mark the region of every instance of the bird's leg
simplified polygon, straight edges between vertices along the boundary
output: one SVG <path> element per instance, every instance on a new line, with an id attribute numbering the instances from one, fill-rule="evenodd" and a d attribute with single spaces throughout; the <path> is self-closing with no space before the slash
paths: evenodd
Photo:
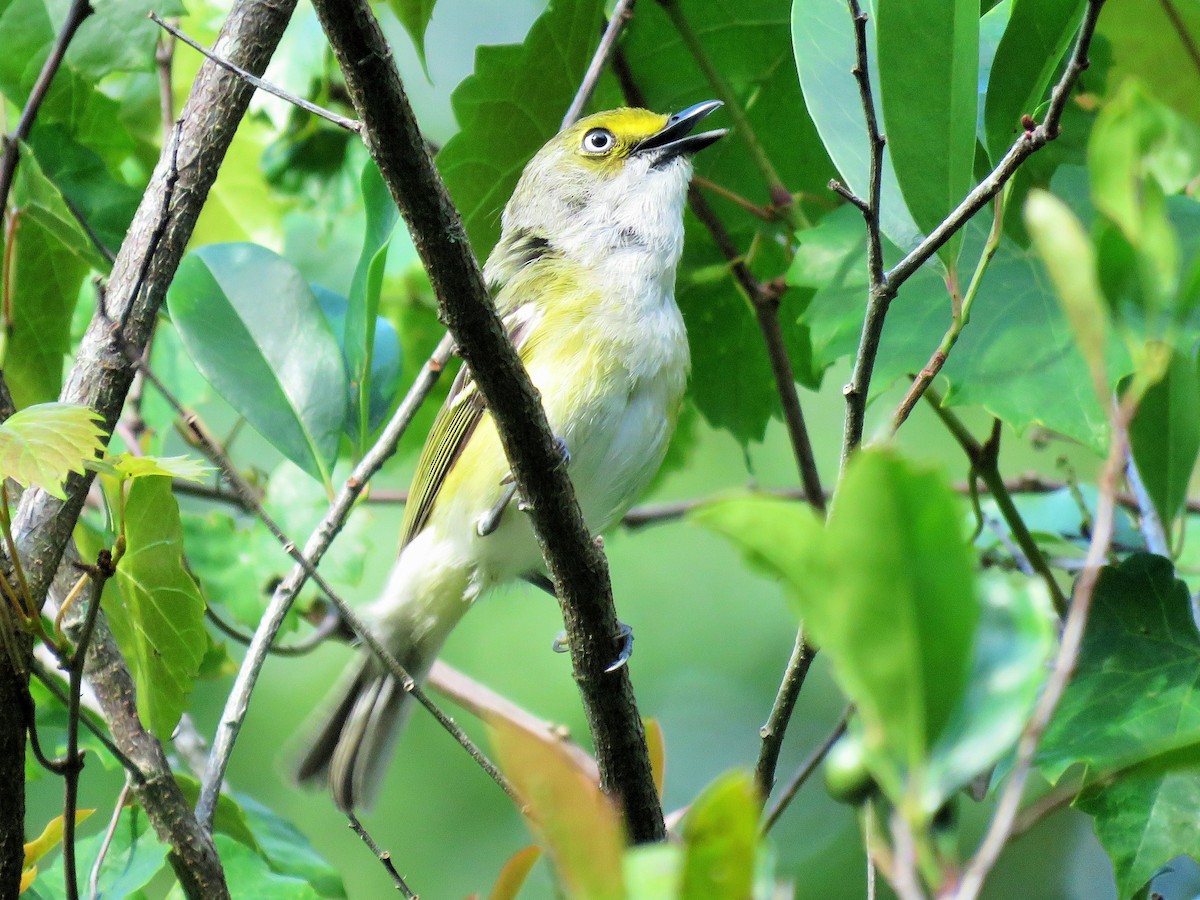
<path id="1" fill-rule="evenodd" d="M 618 633 L 617 637 L 621 644 L 616 660 L 605 669 L 606 673 L 615 671 L 625 665 L 632 654 L 633 644 L 633 631 L 632 627 L 618 620 Z M 532 572 L 523 576 L 525 581 L 556 597 L 553 581 L 544 574 L 539 572 Z M 569 651 L 569 643 L 566 630 L 559 633 L 552 643 L 552 651 L 558 653 L 564 653 Z"/>
<path id="2" fill-rule="evenodd" d="M 522 511 L 528 510 L 529 506 L 525 501 L 517 497 L 517 489 L 514 478 L 510 471 L 502 480 L 503 491 L 497 503 L 484 514 L 476 523 L 477 534 L 481 537 L 485 537 L 493 533 L 498 527 L 505 511 L 515 498 L 517 499 L 517 508 Z M 564 438 L 556 437 L 556 442 L 561 453 L 564 465 L 570 463 L 570 453 Z"/>

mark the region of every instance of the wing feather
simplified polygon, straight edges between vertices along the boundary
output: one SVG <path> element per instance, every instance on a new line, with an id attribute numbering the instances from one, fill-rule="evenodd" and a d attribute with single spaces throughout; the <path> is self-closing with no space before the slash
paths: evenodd
<path id="1" fill-rule="evenodd" d="M 436 418 L 421 454 L 409 494 L 401 535 L 401 548 L 411 541 L 427 523 L 442 486 L 486 412 L 485 404 L 465 363 L 456 376 L 446 400 Z M 508 337 L 520 353 L 531 329 L 536 314 L 532 306 L 522 306 L 505 316 L 503 320 Z"/>

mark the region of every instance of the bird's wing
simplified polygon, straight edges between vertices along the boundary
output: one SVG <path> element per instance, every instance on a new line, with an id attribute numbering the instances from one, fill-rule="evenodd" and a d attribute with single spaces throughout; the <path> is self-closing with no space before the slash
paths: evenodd
<path id="1" fill-rule="evenodd" d="M 440 490 L 447 476 L 475 431 L 485 412 L 485 403 L 465 363 L 457 375 L 429 433 L 417 466 L 416 475 L 409 493 L 401 535 L 401 547 L 407 544 L 426 524 Z M 520 355 L 534 323 L 536 312 L 532 306 L 521 306 L 504 316 L 502 320 L 507 334 Z"/>

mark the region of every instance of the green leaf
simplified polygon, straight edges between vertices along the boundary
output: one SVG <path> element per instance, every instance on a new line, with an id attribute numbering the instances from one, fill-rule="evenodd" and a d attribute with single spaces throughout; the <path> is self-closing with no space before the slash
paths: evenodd
<path id="1" fill-rule="evenodd" d="M 1200 635 L 1193 620 L 1187 586 L 1175 578 L 1170 560 L 1148 554 L 1134 554 L 1117 567 L 1105 567 L 1098 582 L 1076 673 L 1041 744 L 1037 763 L 1048 779 L 1057 780 L 1072 764 L 1083 763 L 1098 773 L 1129 765 L 1168 746 L 1200 737 Z"/>
<path id="2" fill-rule="evenodd" d="M 87 406 L 60 403 L 44 403 L 20 410 L 0 424 L 0 476 L 13 479 L 25 487 L 38 487 L 61 500 L 65 499 L 63 484 L 71 472 L 82 474 L 86 464 L 103 452 L 103 439 L 102 417 Z"/>
<path id="3" fill-rule="evenodd" d="M 128 453 L 122 453 L 108 459 L 104 462 L 113 473 L 128 479 L 150 476 L 164 476 L 198 482 L 216 471 L 214 467 L 192 457 L 184 456 L 167 457 L 145 456 L 134 456 Z"/>
<path id="4" fill-rule="evenodd" d="M 1126 897 L 1147 881 L 1161 864 L 1180 852 L 1196 853 L 1194 817 L 1200 786 L 1195 745 L 1200 744 L 1200 634 L 1193 619 L 1188 588 L 1176 578 L 1169 560 L 1148 554 L 1135 554 L 1116 567 L 1105 567 L 1099 579 L 1077 669 L 1042 742 L 1036 762 L 1050 781 L 1057 781 L 1070 766 L 1083 762 L 1094 779 L 1160 756 L 1164 750 L 1190 746 L 1191 768 L 1183 771 L 1154 764 L 1111 786 L 1086 791 L 1079 805 L 1096 817 L 1097 832 L 1114 862 L 1121 895 Z"/>
<path id="5" fill-rule="evenodd" d="M 392 232 L 399 217 L 399 212 L 374 162 L 368 161 L 363 169 L 360 182 L 366 218 L 366 226 L 362 251 L 353 277 L 345 323 L 344 346 L 353 400 L 349 419 L 351 436 L 359 442 L 360 453 L 365 451 L 365 443 L 371 428 L 371 406 L 374 366 L 374 353 L 381 286 Z"/>
<path id="6" fill-rule="evenodd" d="M 464 80 L 452 93 L 452 105 L 461 130 L 444 145 L 436 160 L 457 205 L 476 255 L 483 261 L 499 236 L 500 213 L 528 160 L 555 133 L 589 63 L 602 25 L 604 3 L 599 0 L 554 0 L 533 25 L 522 45 L 484 46 L 476 50 L 475 73 Z"/>
<path id="7" fill-rule="evenodd" d="M 2 356 L 5 377 L 18 408 L 56 399 L 60 393 L 64 357 L 70 349 L 70 323 L 79 292 L 89 269 L 106 269 L 56 186 L 46 178 L 29 148 L 22 144 L 21 161 L 14 178 L 11 244 L 6 250 L 9 255 L 7 295 L 11 308 L 11 326 L 7 331 L 8 345 Z"/>
<path id="8" fill-rule="evenodd" d="M 405 355 L 396 329 L 388 319 L 380 316 L 375 320 L 373 346 L 370 356 L 368 433 L 378 427 L 384 420 L 396 400 L 403 393 L 399 390 Z M 346 335 L 347 316 L 351 304 L 347 298 L 336 292 L 314 284 L 310 285 L 337 341 L 343 352 L 343 358 L 346 362 L 347 380 L 349 386 L 348 405 L 352 412 L 347 421 L 348 431 L 352 434 L 357 433 L 358 395 L 347 354 Z"/>
<path id="9" fill-rule="evenodd" d="M 66 60 L 69 65 L 87 78 L 97 79 L 114 72 L 154 72 L 157 41 L 161 33 L 158 25 L 149 19 L 148 13 L 152 11 L 164 18 L 177 17 L 186 13 L 183 4 L 177 0 L 105 0 L 94 7 L 94 13 L 84 20 L 69 47 Z M 120 34 L 122 40 L 114 41 L 112 36 Z"/>
<path id="10" fill-rule="evenodd" d="M 235 243 L 204 246 L 185 256 L 168 294 L 169 312 L 186 349 L 212 386 L 258 431 L 287 458 L 326 485 L 332 484 L 330 473 L 346 418 L 346 377 L 339 347 L 314 295 L 292 264 L 262 246 Z"/>
<path id="11" fill-rule="evenodd" d="M 425 33 L 437 0 L 388 0 L 390 7 L 413 41 L 423 68 L 428 76 L 428 67 L 425 48 Z"/>
<path id="12" fill-rule="evenodd" d="M 1120 897 L 1131 896 L 1177 854 L 1198 855 L 1200 847 L 1195 838 L 1195 812 L 1200 806 L 1200 763 L 1194 755 L 1190 768 L 1136 775 L 1103 789 L 1084 792 L 1073 805 L 1094 818 L 1096 834 L 1111 859 Z"/>
<path id="13" fill-rule="evenodd" d="M 791 30 L 796 66 L 806 105 L 826 148 L 846 183 L 860 197 L 867 197 L 870 152 L 866 126 L 857 82 L 851 73 L 856 63 L 853 25 L 848 7 L 842 0 L 793 0 Z M 881 183 L 880 224 L 885 235 L 900 248 L 909 249 L 919 243 L 921 232 L 902 196 L 889 146 L 885 146 Z M 873 87 L 880 84 L 875 48 L 876 32 L 874 17 L 867 21 L 868 60 Z M 877 119 L 883 126 L 877 89 L 874 93 Z M 944 57 L 944 49 L 939 47 L 936 53 Z"/>
<path id="14" fill-rule="evenodd" d="M 167 847 L 158 841 L 143 809 L 135 805 L 122 811 L 101 865 L 97 897 L 136 897 L 155 878 L 166 862 Z M 62 858 L 60 854 L 52 866 L 39 874 L 36 886 L 38 895 L 46 900 L 65 898 Z M 105 834 L 101 832 L 76 841 L 76 867 L 85 883 L 104 842 Z"/>
<path id="15" fill-rule="evenodd" d="M 930 755 L 924 807 L 931 814 L 980 773 L 985 772 L 1014 746 L 1045 681 L 1048 663 L 1057 645 L 1057 621 L 1044 585 L 1040 580 L 992 575 L 983 579 L 983 609 L 976 636 L 966 691 Z"/>
<path id="16" fill-rule="evenodd" d="M 243 844 L 224 834 L 216 834 L 214 841 L 224 869 L 231 895 L 239 897 L 253 897 L 257 900 L 319 900 L 320 894 L 303 879 L 275 872 L 262 857 Z"/>
<path id="17" fill-rule="evenodd" d="M 620 858 L 624 843 L 620 817 L 612 802 L 556 738 L 537 736 L 501 718 L 493 718 L 489 723 L 491 737 L 505 772 L 526 804 L 529 823 L 550 855 L 568 896 L 619 900 L 624 897 Z"/>
<path id="18" fill-rule="evenodd" d="M 1194 48 L 1200 41 L 1200 8 L 1193 3 L 1172 2 L 1169 7 L 1163 3 L 1139 3 L 1119 2 L 1106 5 L 1097 25 L 1097 35 L 1108 43 L 1112 57 L 1109 84 L 1116 84 L 1131 76 L 1143 82 L 1152 93 L 1195 122 L 1200 122 L 1200 93 L 1193 90 L 1192 79 L 1180 74 L 1195 72 Z"/>
<path id="19" fill-rule="evenodd" d="M 347 897 L 341 874 L 317 852 L 307 837 L 292 824 L 252 797 L 238 793 L 235 799 L 240 806 L 246 822 L 272 870 L 280 874 L 295 877 L 310 884 L 321 897 L 332 898 Z"/>
<path id="20" fill-rule="evenodd" d="M 947 726 L 966 691 L 980 606 L 973 578 L 973 558 L 964 540 L 958 502 L 942 474 L 918 468 L 885 451 L 863 451 L 855 457 L 840 487 L 827 528 L 823 531 L 813 513 L 797 505 L 757 498 L 722 501 L 702 507 L 692 518 L 731 539 L 758 566 L 774 570 L 785 579 L 816 642 L 829 654 L 838 681 L 860 711 L 867 749 L 877 759 L 874 773 L 894 801 L 919 803 L 929 753 Z"/>
<path id="21" fill-rule="evenodd" d="M 1132 255 L 1130 267 L 1140 287 L 1135 293 L 1143 308 L 1154 311 L 1163 309 L 1175 293 L 1179 254 L 1178 240 L 1167 215 L 1164 189 L 1151 164 L 1152 157 L 1170 146 L 1166 111 L 1134 82 L 1126 82 L 1097 118 L 1088 143 L 1088 170 L 1091 177 L 1092 200 L 1097 210 L 1117 226 Z"/>
<path id="22" fill-rule="evenodd" d="M 684 856 L 682 889 L 679 896 L 684 900 L 743 900 L 751 895 L 754 878 L 760 808 L 760 798 L 753 778 L 748 772 L 732 772 L 723 776 L 703 791 L 691 806 L 683 824 Z"/>
<path id="23" fill-rule="evenodd" d="M 877 0 L 878 81 L 887 143 L 899 185 L 916 224 L 928 234 L 959 204 L 974 183 L 979 55 L 979 0 Z M 938 253 L 953 273 L 962 241 L 960 231 Z"/>
<path id="24" fill-rule="evenodd" d="M 1084 0 L 1014 0 L 1007 27 L 997 49 L 988 81 L 984 115 L 987 151 L 993 164 L 997 164 L 1023 129 L 1020 122 L 1022 115 L 1036 116 L 1055 72 L 1079 24 Z"/>
<path id="25" fill-rule="evenodd" d="M 532 845 L 523 848 L 515 853 L 505 862 L 497 876 L 488 900 L 516 900 L 533 867 L 541 857 L 541 849 Z"/>
<path id="26" fill-rule="evenodd" d="M 1183 510 L 1187 497 L 1189 483 L 1200 448 L 1200 377 L 1194 355 L 1177 350 L 1172 353 L 1165 375 L 1143 395 L 1129 428 L 1129 438 L 1134 460 L 1143 483 L 1152 500 L 1162 522 L 1168 529 Z"/>
<path id="27" fill-rule="evenodd" d="M 1105 373 L 1105 349 L 1107 341 L 1108 310 L 1097 278 L 1095 253 L 1091 242 L 1079 221 L 1064 202 L 1044 191 L 1034 190 L 1029 195 L 1025 209 L 1026 226 L 1057 290 L 1057 294 L 1077 342 L 1091 370 L 1093 387 L 1102 398 L 1108 394 L 1108 379 Z"/>
<path id="28" fill-rule="evenodd" d="M 116 577 L 106 584 L 102 603 L 117 642 L 132 671 L 137 691 L 137 708 L 144 724 L 163 740 L 170 736 L 186 705 L 207 645 L 204 623 L 204 601 L 183 560 L 182 528 L 169 477 L 144 477 L 130 482 L 124 506 L 127 549 L 117 566 Z"/>

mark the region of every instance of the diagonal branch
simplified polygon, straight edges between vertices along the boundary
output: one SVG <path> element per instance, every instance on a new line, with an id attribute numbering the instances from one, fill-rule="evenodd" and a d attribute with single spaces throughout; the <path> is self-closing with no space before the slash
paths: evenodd
<path id="1" fill-rule="evenodd" d="M 851 380 L 844 390 L 846 398 L 846 414 L 842 453 L 842 467 L 861 443 L 871 377 L 888 307 L 901 286 L 1003 188 L 1028 157 L 1059 136 L 1063 112 L 1071 92 L 1089 64 L 1088 54 L 1103 0 L 1089 0 L 1066 68 L 1053 89 L 1044 122 L 1019 136 L 1010 149 L 995 167 L 932 232 L 888 271 L 882 271 L 879 220 L 879 182 L 884 141 L 878 130 L 866 61 L 866 20 L 857 0 L 848 0 L 855 23 L 857 60 L 854 72 L 859 84 L 872 147 L 870 196 L 864 203 L 868 237 L 869 291 L 867 311 Z"/>
<path id="2" fill-rule="evenodd" d="M 562 120 L 561 130 L 573 124 L 581 117 L 610 58 L 616 48 L 621 33 L 633 16 L 636 0 L 618 0 L 613 10 L 597 49 L 578 90 Z"/>
<path id="3" fill-rule="evenodd" d="M 110 274 L 107 293 L 85 334 L 60 399 L 93 407 L 103 418 L 109 432 L 115 426 L 132 382 L 134 368 L 125 351 L 143 349 L 152 325 L 234 133 L 254 90 L 237 78 L 206 61 L 161 157 Z M 169 846 L 171 863 L 188 896 L 225 897 L 229 892 L 211 839 L 199 828 L 173 778 L 160 744 L 142 731 L 137 755 L 122 747 L 147 776 L 145 785 L 136 789 L 160 838 Z M 65 502 L 36 489 L 25 492 L 13 524 L 34 600 L 39 607 L 62 558 L 91 482 L 92 474 L 69 478 Z M 262 73 L 294 9 L 294 0 L 241 0 L 232 8 L 216 46 L 221 53 L 244 69 Z M 107 710 L 114 737 L 140 729 L 132 706 L 126 702 Z M 100 620 L 92 646 L 97 655 L 105 640 Z M 116 654 L 112 674 L 129 679 L 124 664 Z M 94 672 L 91 653 L 87 654 L 89 678 Z"/>
<path id="4" fill-rule="evenodd" d="M 619 633 L 605 559 L 586 528 L 559 450 L 536 393 L 496 315 L 460 218 L 423 142 L 386 42 L 366 0 L 319 0 L 314 5 L 338 59 L 358 115 L 366 129 L 366 143 L 404 217 L 439 300 L 441 313 L 493 416 L 520 491 L 530 506 L 531 520 L 554 579 L 569 638 L 574 673 L 585 706 L 605 790 L 620 797 L 630 835 L 637 842 L 660 840 L 666 837 L 660 803 L 654 787 L 643 728 L 626 666 L 607 673 Z"/>

